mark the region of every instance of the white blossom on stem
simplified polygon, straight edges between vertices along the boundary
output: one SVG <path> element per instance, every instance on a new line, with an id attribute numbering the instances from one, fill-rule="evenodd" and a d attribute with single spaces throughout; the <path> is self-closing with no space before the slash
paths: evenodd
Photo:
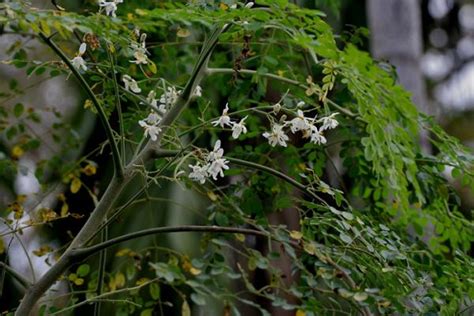
<path id="1" fill-rule="evenodd" d="M 87 71 L 87 69 L 88 69 L 85 61 L 82 57 L 82 56 L 85 52 L 87 48 L 87 44 L 86 43 L 82 43 L 79 48 L 78 54 L 71 60 L 71 64 L 77 69 L 79 70 L 82 69 L 83 71 Z"/>
<path id="2" fill-rule="evenodd" d="M 219 140 L 218 139 L 215 143 L 213 151 L 211 151 L 208 155 L 206 160 L 209 162 L 219 159 L 223 157 L 224 151 L 221 147 L 221 141 Z"/>
<path id="3" fill-rule="evenodd" d="M 272 147 L 274 147 L 278 144 L 283 147 L 287 147 L 286 141 L 288 141 L 289 137 L 284 133 L 282 125 L 275 123 L 272 127 L 272 131 L 263 133 L 263 137 L 267 138 L 269 143 Z"/>
<path id="4" fill-rule="evenodd" d="M 287 123 L 290 125 L 290 129 L 292 133 L 297 133 L 295 132 L 301 131 L 305 132 L 311 130 L 311 126 L 312 126 L 310 122 L 304 115 L 303 111 L 301 110 L 297 110 L 297 117 L 296 117 Z"/>
<path id="5" fill-rule="evenodd" d="M 153 107 L 157 107 L 157 104 L 158 100 L 156 98 L 156 92 L 153 90 L 151 90 L 148 95 L 146 99 L 147 103 L 151 105 Z"/>
<path id="6" fill-rule="evenodd" d="M 245 120 L 246 120 L 248 116 L 245 116 L 239 123 L 235 123 L 235 121 L 232 126 L 232 136 L 234 139 L 238 139 L 240 135 L 241 134 L 245 134 L 247 133 L 247 129 L 245 125 Z"/>
<path id="7" fill-rule="evenodd" d="M 198 163 L 195 165 L 189 165 L 189 166 L 192 170 L 192 172 L 188 176 L 191 180 L 196 181 L 202 184 L 204 184 L 208 176 L 208 174 L 207 170 L 209 166 L 207 165 L 202 166 Z"/>
<path id="8" fill-rule="evenodd" d="M 164 92 L 161 96 L 159 101 L 161 104 L 160 106 L 160 110 L 165 110 L 165 111 L 174 104 L 177 100 L 181 91 L 175 90 L 177 89 L 173 86 L 171 87 L 167 87 L 167 91 Z"/>
<path id="9" fill-rule="evenodd" d="M 117 4 L 121 3 L 124 1 L 122 0 L 106 1 L 100 0 L 99 3 L 99 5 L 100 7 L 105 9 L 105 12 L 107 16 L 117 17 L 116 16 Z"/>
<path id="10" fill-rule="evenodd" d="M 331 116 L 324 117 L 318 121 L 322 122 L 322 125 L 319 130 L 322 131 L 336 128 L 339 124 L 339 123 L 334 117 L 340 113 L 336 112 L 330 115 Z"/>
<path id="11" fill-rule="evenodd" d="M 193 93 L 193 96 L 196 97 L 201 97 L 202 95 L 202 87 L 198 85 L 197 85 Z"/>
<path id="12" fill-rule="evenodd" d="M 207 171 L 211 177 L 215 180 L 217 180 L 217 176 L 219 175 L 224 178 L 224 170 L 228 170 L 229 168 L 228 164 L 228 160 L 227 160 L 223 158 L 219 158 L 211 162 L 209 167 Z"/>
<path id="13" fill-rule="evenodd" d="M 156 141 L 158 137 L 159 134 L 162 130 L 158 125 L 161 120 L 161 118 L 157 113 L 153 112 L 151 112 L 148 116 L 148 117 L 143 120 L 141 120 L 138 122 L 140 126 L 144 128 L 144 135 L 145 137 L 149 136 L 152 141 Z"/>
<path id="14" fill-rule="evenodd" d="M 221 141 L 217 140 L 214 146 L 214 149 L 209 154 L 206 160 L 208 161 L 208 167 L 207 171 L 209 175 L 216 181 L 219 174 L 222 178 L 224 175 L 223 171 L 229 169 L 228 165 L 228 161 L 223 157 L 224 151 L 221 147 Z"/>
<path id="15" fill-rule="evenodd" d="M 312 126 L 311 133 L 310 143 L 311 142 L 318 145 L 322 144 L 326 144 L 327 141 L 325 137 L 323 136 L 322 131 L 322 130 L 317 128 L 316 126 Z"/>
<path id="16" fill-rule="evenodd" d="M 141 87 L 140 89 L 136 81 L 128 75 L 124 75 L 122 78 L 123 83 L 124 81 L 124 86 L 127 91 L 131 91 L 135 93 L 140 93 L 141 91 Z"/>
<path id="17" fill-rule="evenodd" d="M 229 109 L 228 104 L 227 102 L 226 105 L 223 111 L 221 117 L 220 115 L 219 119 L 212 122 L 210 123 L 214 126 L 218 126 L 218 125 L 222 128 L 227 125 L 227 126 L 232 127 L 232 123 L 229 115 L 227 114 Z"/>
<path id="18" fill-rule="evenodd" d="M 148 64 L 148 58 L 147 56 L 149 53 L 146 48 L 146 44 L 145 42 L 146 38 L 146 34 L 142 33 L 140 37 L 140 43 L 133 43 L 131 44 L 131 48 L 133 51 L 133 57 L 136 59 L 129 62 L 139 64 Z"/>

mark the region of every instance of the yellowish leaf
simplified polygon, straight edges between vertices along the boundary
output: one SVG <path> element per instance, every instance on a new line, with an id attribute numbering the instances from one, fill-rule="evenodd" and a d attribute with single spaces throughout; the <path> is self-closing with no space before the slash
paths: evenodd
<path id="1" fill-rule="evenodd" d="M 71 193 L 75 194 L 76 193 L 80 190 L 82 184 L 79 178 L 76 177 L 71 181 L 70 188 Z"/>
<path id="2" fill-rule="evenodd" d="M 235 237 L 238 241 L 243 242 L 245 241 L 245 235 L 243 234 L 234 234 Z"/>
<path id="3" fill-rule="evenodd" d="M 208 191 L 207 194 L 210 200 L 214 202 L 218 200 L 218 195 L 217 195 L 213 192 L 212 191 Z"/>
<path id="4" fill-rule="evenodd" d="M 61 217 L 65 217 L 67 216 L 69 212 L 69 208 L 68 204 L 64 202 L 61 208 L 61 212 L 60 213 Z"/>
<path id="5" fill-rule="evenodd" d="M 12 154 L 12 158 L 17 159 L 24 155 L 24 150 L 19 145 L 15 145 L 12 149 L 11 156 Z"/>
<path id="6" fill-rule="evenodd" d="M 116 252 L 115 256 L 120 257 L 128 255 L 131 251 L 129 248 L 123 248 L 125 249 L 121 249 Z"/>
<path id="7" fill-rule="evenodd" d="M 294 239 L 299 240 L 301 239 L 303 235 L 302 234 L 300 231 L 296 231 L 292 230 L 294 231 L 290 231 L 290 237 Z"/>
<path id="8" fill-rule="evenodd" d="M 143 284 L 149 281 L 151 279 L 144 277 L 142 278 L 141 278 L 136 281 L 136 285 L 138 285 L 138 286 Z"/>
<path id="9" fill-rule="evenodd" d="M 73 281 L 74 283 L 74 284 L 79 286 L 83 284 L 84 284 L 84 279 L 82 278 L 77 278 Z"/>
<path id="10" fill-rule="evenodd" d="M 222 10 L 228 10 L 229 8 L 230 7 L 226 4 L 221 2 L 219 5 L 219 8 Z"/>
<path id="11" fill-rule="evenodd" d="M 84 107 L 83 105 L 84 109 L 94 108 L 93 107 L 93 103 L 90 99 L 86 99 L 84 103 Z"/>
<path id="12" fill-rule="evenodd" d="M 32 251 L 34 255 L 38 256 L 39 257 L 43 256 L 48 253 L 53 251 L 53 250 L 50 246 L 46 245 L 45 245 L 43 246 L 42 246 L 38 249 Z"/>
<path id="13" fill-rule="evenodd" d="M 202 271 L 201 270 L 196 268 L 192 266 L 189 271 L 191 274 L 196 276 L 197 275 L 201 274 Z"/>
<path id="14" fill-rule="evenodd" d="M 69 211 L 69 207 L 67 203 L 65 202 L 63 202 L 63 204 L 61 208 L 61 216 L 63 217 L 67 216 Z"/>
<path id="15" fill-rule="evenodd" d="M 295 316 L 306 316 L 306 313 L 302 310 L 298 309 L 295 314 Z"/>
<path id="16" fill-rule="evenodd" d="M 115 279 L 115 283 L 117 288 L 121 288 L 124 287 L 125 283 L 125 275 L 122 273 L 120 272 L 116 274 Z"/>
<path id="17" fill-rule="evenodd" d="M 190 307 L 187 301 L 185 300 L 184 300 L 182 305 L 181 314 L 183 316 L 191 316 L 191 312 Z"/>
<path id="18" fill-rule="evenodd" d="M 43 208 L 39 210 L 39 215 L 40 213 L 42 222 L 48 222 L 53 220 L 57 218 L 57 214 L 53 209 L 49 208 Z"/>
<path id="19" fill-rule="evenodd" d="M 156 64 L 151 61 L 149 61 L 147 65 L 149 70 L 154 74 L 158 73 L 157 72 L 157 69 Z"/>
<path id="20" fill-rule="evenodd" d="M 95 163 L 90 162 L 83 168 L 82 168 L 81 172 L 85 174 L 86 176 L 90 176 L 95 175 L 97 171 L 97 167 Z"/>
<path id="21" fill-rule="evenodd" d="M 189 30 L 184 28 L 179 28 L 178 27 L 177 36 L 183 38 L 187 37 L 191 34 Z"/>

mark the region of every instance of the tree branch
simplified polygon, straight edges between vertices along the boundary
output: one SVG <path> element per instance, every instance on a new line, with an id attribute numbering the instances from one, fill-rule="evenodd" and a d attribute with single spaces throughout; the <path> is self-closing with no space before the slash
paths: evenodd
<path id="1" fill-rule="evenodd" d="M 246 69 L 241 69 L 237 72 L 240 74 L 256 75 L 265 77 L 290 84 L 298 87 L 302 89 L 308 89 L 308 86 L 298 81 L 287 78 L 273 74 L 269 73 L 260 73 L 254 70 Z M 207 68 L 206 73 L 210 75 L 217 74 L 231 74 L 235 73 L 235 70 L 231 68 Z M 357 115 L 349 110 L 344 108 L 338 104 L 326 97 L 327 102 L 335 108 L 348 116 L 352 117 L 356 117 Z"/>
<path id="2" fill-rule="evenodd" d="M 1 267 L 13 277 L 19 281 L 25 288 L 28 288 L 31 284 L 31 282 L 18 273 L 12 268 L 7 264 L 3 262 L 0 262 L 0 267 Z"/>
<path id="3" fill-rule="evenodd" d="M 77 249 L 72 252 L 72 255 L 77 258 L 85 258 L 95 253 L 115 245 L 119 243 L 138 238 L 150 235 L 167 233 L 186 232 L 198 232 L 221 233 L 234 233 L 266 237 L 271 237 L 270 234 L 258 230 L 242 228 L 230 227 L 208 226 L 188 225 L 183 226 L 169 227 L 160 227 L 142 230 L 117 237 L 95 245 L 90 247 Z"/>
<path id="4" fill-rule="evenodd" d="M 107 117 L 100 103 L 92 90 L 85 79 L 80 73 L 72 64 L 68 57 L 64 53 L 51 39 L 42 33 L 38 33 L 42 40 L 61 58 L 61 60 L 65 63 L 76 78 L 79 82 L 81 86 L 86 92 L 88 96 L 91 100 L 102 124 L 105 130 L 106 136 L 108 140 L 112 150 L 112 155 L 114 166 L 115 171 L 120 178 L 123 174 L 123 167 L 121 162 L 120 155 L 118 148 L 113 135 L 113 131 L 110 125 Z"/>

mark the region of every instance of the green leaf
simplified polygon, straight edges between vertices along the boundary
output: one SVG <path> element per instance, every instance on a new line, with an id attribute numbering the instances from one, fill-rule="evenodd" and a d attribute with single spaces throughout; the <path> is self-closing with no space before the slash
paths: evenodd
<path id="1" fill-rule="evenodd" d="M 88 275 L 90 271 L 90 266 L 88 264 L 84 264 L 80 266 L 79 266 L 76 272 L 76 274 L 80 277 L 84 277 Z"/>
<path id="2" fill-rule="evenodd" d="M 160 287 L 158 283 L 151 283 L 149 288 L 150 296 L 151 296 L 153 300 L 158 300 L 160 297 L 161 292 L 160 291 Z"/>
<path id="3" fill-rule="evenodd" d="M 24 108 L 23 104 L 19 103 L 15 104 L 13 111 L 15 116 L 15 117 L 19 118 L 23 113 L 24 112 Z"/>
<path id="4" fill-rule="evenodd" d="M 198 293 L 192 293 L 191 296 L 191 300 L 197 305 L 204 306 L 206 303 L 205 297 L 202 295 Z"/>

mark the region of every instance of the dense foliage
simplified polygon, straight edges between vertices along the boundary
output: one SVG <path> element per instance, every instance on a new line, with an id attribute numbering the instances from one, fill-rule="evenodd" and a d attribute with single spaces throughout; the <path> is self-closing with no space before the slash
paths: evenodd
<path id="1" fill-rule="evenodd" d="M 103 214 L 93 219 L 95 225 L 81 232 L 66 251 L 67 257 L 40 295 L 58 278 L 70 283 L 68 301 L 41 306 L 42 315 L 51 315 L 101 302 L 102 313 L 147 315 L 174 310 L 189 316 L 192 307 L 221 304 L 219 314 L 239 315 L 239 311 L 250 307 L 267 316 L 275 309 L 294 310 L 298 315 L 423 313 L 452 315 L 469 306 L 474 296 L 474 265 L 469 253 L 474 236 L 470 215 L 459 212 L 459 201 L 444 171 L 450 169 L 452 178 L 473 189 L 472 154 L 451 137 L 447 135 L 431 119 L 417 112 L 407 92 L 397 85 L 391 71 L 357 48 L 357 38 L 336 36 L 325 21 L 323 12 L 298 7 L 284 0 L 260 0 L 253 6 L 232 1 L 103 2 L 100 8 L 93 4 L 78 13 L 61 10 L 39 10 L 23 2 L 1 3 L 3 29 L 42 41 L 57 55 L 47 60 L 36 60 L 21 40 L 7 50 L 13 57 L 5 63 L 24 69 L 29 76 L 76 78 L 86 97 L 78 112 L 91 112 L 102 124 L 100 144 L 85 153 L 79 125 L 59 115 L 51 126 L 52 138 L 63 148 L 51 159 L 39 162 L 36 175 L 46 191 L 60 181 L 67 186 L 67 194 L 59 196 L 55 208 L 44 208 L 20 229 L 40 225 L 60 226 L 71 220 L 80 222 L 81 215 L 75 214 L 74 196 L 82 192 L 91 199 L 87 213 Z M 39 121 L 36 111 L 19 103 L 11 107 L 0 107 L 2 137 L 12 145 L 0 161 L 1 180 L 12 188 L 19 157 L 42 146 L 42 139 L 25 127 L 28 121 Z M 172 184 L 190 189 L 180 203 L 194 205 L 190 200 L 201 200 L 197 215 L 184 222 L 201 226 L 165 227 L 115 238 L 105 235 L 106 227 L 119 237 L 128 218 L 148 218 L 144 204 L 155 213 L 168 206 L 173 195 L 163 192 Z M 200 231 L 199 253 L 182 251 L 151 235 L 179 231 Z M 24 213 L 21 195 L 3 213 L 8 227 L 17 227 Z M 150 240 L 140 249 L 131 249 L 118 243 L 137 237 Z M 423 153 L 418 141 L 421 132 L 428 134 L 434 154 Z M 43 249 L 34 255 L 44 255 L 54 262 L 66 249 Z M 4 99 L 28 93 L 12 81 Z M 102 169 L 99 190 L 87 179 Z M 114 253 L 97 261 L 96 255 L 113 245 Z M 93 161 L 102 151 L 112 154 L 100 156 L 102 164 Z M 115 195 L 109 199 L 106 188 Z M 17 303 L 9 306 L 14 313 Z M 289 213 L 294 224 L 287 222 Z"/>

